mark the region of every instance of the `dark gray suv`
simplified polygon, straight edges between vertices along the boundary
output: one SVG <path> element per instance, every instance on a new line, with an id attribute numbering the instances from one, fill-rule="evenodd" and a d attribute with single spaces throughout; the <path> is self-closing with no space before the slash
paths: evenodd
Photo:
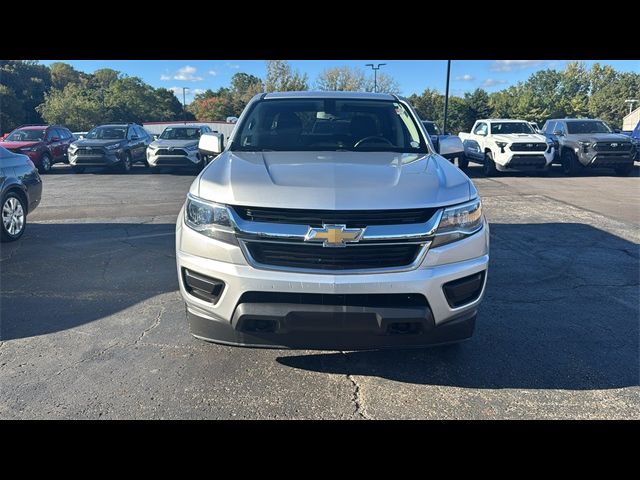
<path id="1" fill-rule="evenodd" d="M 69 146 L 68 153 L 69 162 L 77 173 L 82 173 L 87 166 L 118 167 L 125 173 L 130 171 L 134 163 L 141 162 L 148 166 L 146 159 L 146 151 L 153 138 L 139 125 L 132 123 L 120 123 L 118 124 L 107 124 L 96 127 L 87 133 L 83 139 L 75 141 Z"/>
<path id="2" fill-rule="evenodd" d="M 633 170 L 635 150 L 632 141 L 628 136 L 614 132 L 605 122 L 595 119 L 549 119 L 543 127 L 543 134 L 554 142 L 555 152 L 554 163 L 561 163 L 563 172 L 567 175 L 573 175 L 579 173 L 584 167 L 605 168 L 613 168 L 618 175 L 627 175 Z"/>

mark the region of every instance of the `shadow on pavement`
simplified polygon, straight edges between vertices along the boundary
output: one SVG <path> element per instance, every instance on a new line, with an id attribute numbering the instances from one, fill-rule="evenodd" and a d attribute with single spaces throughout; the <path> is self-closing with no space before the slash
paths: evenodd
<path id="1" fill-rule="evenodd" d="M 110 315 L 163 293 L 178 290 L 175 257 L 175 224 L 96 224 L 46 224 L 30 223 L 22 239 L 17 242 L 2 245 L 0 252 L 0 340 L 8 340 L 47 334 L 79 326 Z"/>
<path id="2" fill-rule="evenodd" d="M 286 366 L 317 372 L 380 377 L 401 382 L 469 388 L 586 389 L 609 389 L 640 385 L 639 338 L 640 307 L 638 283 L 640 276 L 638 245 L 586 224 L 491 224 L 491 260 L 486 296 L 479 313 L 474 336 L 470 341 L 454 346 L 415 350 L 397 350 L 281 356 L 276 360 Z"/>

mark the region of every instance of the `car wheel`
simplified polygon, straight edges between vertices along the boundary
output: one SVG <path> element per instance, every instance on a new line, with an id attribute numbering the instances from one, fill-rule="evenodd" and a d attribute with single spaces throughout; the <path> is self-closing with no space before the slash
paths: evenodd
<path id="1" fill-rule="evenodd" d="M 37 170 L 41 173 L 49 173 L 51 169 L 52 164 L 51 162 L 51 158 L 48 154 L 44 154 L 41 158 L 40 165 Z"/>
<path id="2" fill-rule="evenodd" d="M 459 167 L 461 170 L 465 170 L 468 169 L 469 163 L 469 161 L 464 154 L 457 158 L 458 169 Z"/>
<path id="3" fill-rule="evenodd" d="M 562 170 L 565 175 L 569 176 L 576 175 L 579 171 L 580 168 L 578 160 L 574 152 L 568 149 L 564 149 L 561 155 L 561 160 Z"/>
<path id="4" fill-rule="evenodd" d="M 129 152 L 126 152 L 123 159 L 122 158 L 120 169 L 122 173 L 128 173 L 130 172 L 132 168 L 132 164 L 131 155 Z"/>
<path id="5" fill-rule="evenodd" d="M 85 168 L 80 166 L 73 166 L 72 169 L 74 173 L 78 173 L 79 174 L 84 172 L 85 170 Z"/>
<path id="6" fill-rule="evenodd" d="M 483 166 L 483 174 L 488 177 L 497 175 L 498 172 L 491 152 L 486 152 L 484 161 Z"/>
<path id="7" fill-rule="evenodd" d="M 621 166 L 615 168 L 615 171 L 616 175 L 621 176 L 627 176 L 632 172 L 634 167 L 633 163 L 631 163 Z"/>
<path id="8" fill-rule="evenodd" d="M 17 194 L 13 192 L 10 192 L 3 198 L 0 212 L 1 220 L 1 242 L 8 242 L 18 240 L 24 232 L 26 225 L 26 210 L 23 199 Z"/>

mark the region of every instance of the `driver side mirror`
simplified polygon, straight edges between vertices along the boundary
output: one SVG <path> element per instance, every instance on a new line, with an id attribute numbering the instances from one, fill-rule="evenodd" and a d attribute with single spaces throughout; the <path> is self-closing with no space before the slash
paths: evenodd
<path id="1" fill-rule="evenodd" d="M 553 133 L 553 135 L 558 136 L 562 136 L 564 135 L 562 131 L 560 130 L 555 130 Z"/>
<path id="2" fill-rule="evenodd" d="M 621 133 L 621 129 L 617 128 L 615 128 L 613 129 L 614 133 L 619 133 L 617 134 Z"/>
<path id="3" fill-rule="evenodd" d="M 224 135 L 219 133 L 203 133 L 200 138 L 198 145 L 200 153 L 208 155 L 217 155 L 221 153 L 224 149 Z"/>

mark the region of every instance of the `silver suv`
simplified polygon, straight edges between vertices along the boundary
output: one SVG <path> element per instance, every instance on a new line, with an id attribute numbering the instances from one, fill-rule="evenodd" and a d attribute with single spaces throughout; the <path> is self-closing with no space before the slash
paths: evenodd
<path id="1" fill-rule="evenodd" d="M 463 172 L 435 152 L 428 135 L 413 108 L 404 98 L 385 94 L 341 92 L 292 92 L 259 94 L 246 107 L 225 148 L 219 134 L 204 134 L 198 145 L 203 154 L 218 155 L 194 181 L 177 221 L 176 253 L 180 290 L 186 304 L 192 334 L 198 338 L 233 345 L 331 349 L 362 349 L 398 346 L 421 346 L 459 341 L 471 337 L 478 307 L 484 294 L 489 256 L 489 230 L 475 186 Z"/>
<path id="2" fill-rule="evenodd" d="M 198 143 L 201 135 L 205 133 L 210 133 L 211 129 L 205 125 L 188 125 L 184 124 L 166 127 L 157 139 L 150 144 L 146 151 L 146 155 L 147 163 L 154 173 L 159 171 L 161 167 L 192 167 L 201 168 L 205 166 L 206 160 L 206 156 L 200 154 L 198 150 Z"/>

